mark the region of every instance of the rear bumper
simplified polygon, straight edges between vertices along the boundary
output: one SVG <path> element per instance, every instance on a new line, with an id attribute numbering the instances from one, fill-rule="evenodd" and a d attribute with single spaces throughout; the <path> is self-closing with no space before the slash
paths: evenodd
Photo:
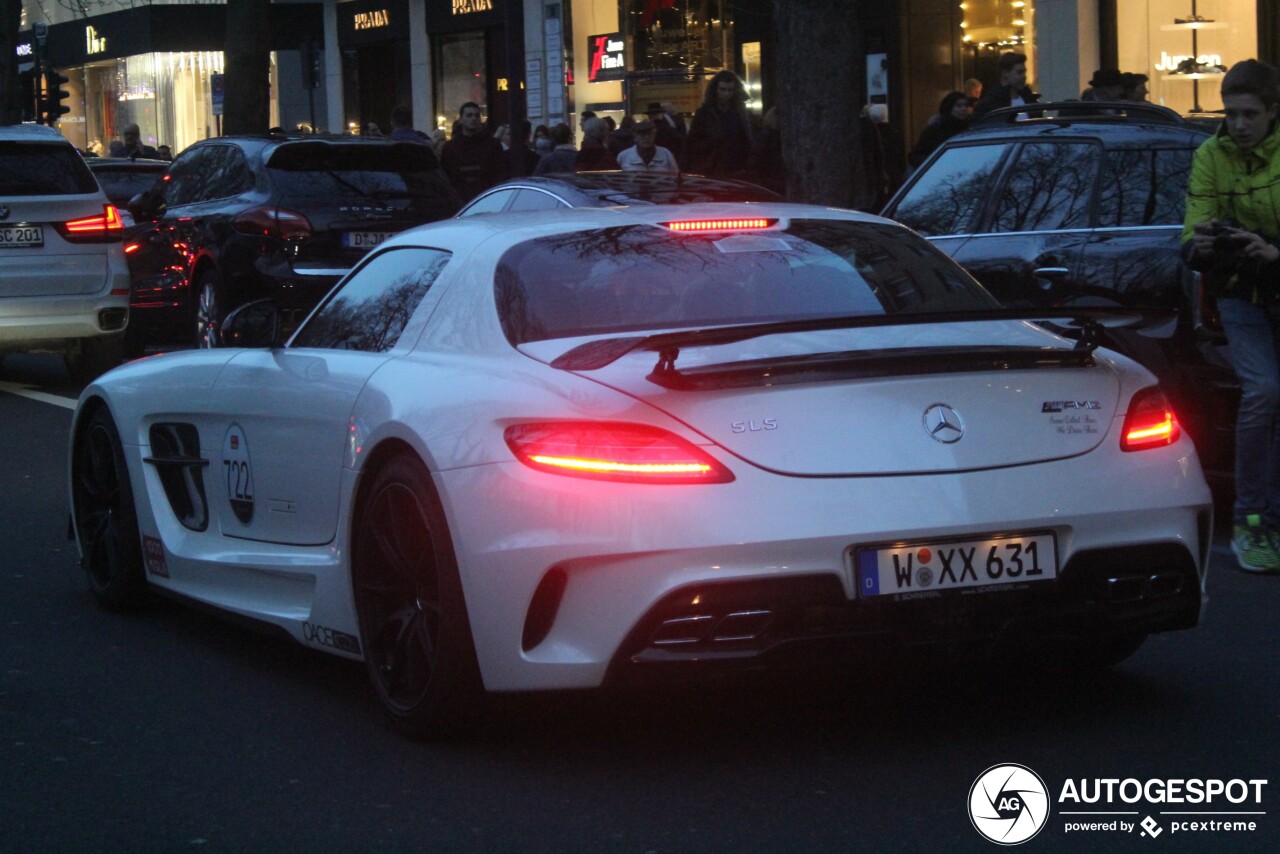
<path id="1" fill-rule="evenodd" d="M 128 277 L 122 277 L 114 285 L 120 293 L 114 296 L 110 290 L 87 296 L 25 297 L 0 300 L 0 349 L 13 352 L 46 349 L 62 349 L 69 340 L 123 332 L 129 317 Z"/>
<path id="2" fill-rule="evenodd" d="M 667 595 L 638 622 L 612 659 L 605 682 L 614 685 L 703 678 L 709 674 L 767 667 L 820 666 L 834 657 L 879 657 L 921 647 L 972 649 L 998 657 L 1024 650 L 1027 645 L 1192 628 L 1198 623 L 1202 597 L 1195 558 L 1182 544 L 1166 543 L 1082 552 L 1073 556 L 1054 583 L 1022 590 L 940 594 L 936 598 L 902 602 L 849 600 L 837 575 L 822 575 L 691 585 Z"/>

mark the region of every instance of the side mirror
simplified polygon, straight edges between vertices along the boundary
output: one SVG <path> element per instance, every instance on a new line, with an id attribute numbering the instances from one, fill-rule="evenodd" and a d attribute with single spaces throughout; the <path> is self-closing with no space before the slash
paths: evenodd
<path id="1" fill-rule="evenodd" d="M 281 346 L 281 314 L 274 300 L 270 299 L 260 299 L 243 304 L 229 313 L 224 319 L 218 331 L 219 346 L 228 347 L 261 348 L 275 348 Z"/>
<path id="2" fill-rule="evenodd" d="M 136 222 L 152 221 L 159 218 L 163 210 L 163 203 L 159 197 L 153 195 L 151 191 L 146 191 L 133 196 L 127 205 L 127 209 Z"/>

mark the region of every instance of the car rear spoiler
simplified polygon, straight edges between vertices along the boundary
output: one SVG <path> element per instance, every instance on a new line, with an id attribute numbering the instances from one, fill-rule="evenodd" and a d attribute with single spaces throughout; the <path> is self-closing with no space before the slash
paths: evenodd
<path id="1" fill-rule="evenodd" d="M 1094 306 L 1070 309 L 999 308 L 961 312 L 952 311 L 830 317 L 805 320 L 720 326 L 638 336 L 598 339 L 574 347 L 551 362 L 553 368 L 570 371 L 596 370 L 605 367 L 637 349 L 658 353 L 659 369 L 672 369 L 681 347 L 727 344 L 770 335 L 802 332 L 924 324 L 947 324 L 1014 320 L 1035 321 L 1066 320 L 1066 326 L 1080 329 L 1075 349 L 1090 353 L 1099 346 L 1107 328 L 1152 328 L 1166 324 L 1177 316 L 1171 312 Z"/>

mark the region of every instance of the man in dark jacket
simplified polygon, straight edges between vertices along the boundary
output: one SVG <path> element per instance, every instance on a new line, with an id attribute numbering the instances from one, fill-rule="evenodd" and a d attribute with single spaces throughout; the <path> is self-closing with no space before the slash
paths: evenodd
<path id="1" fill-rule="evenodd" d="M 483 191 L 506 179 L 508 175 L 508 157 L 500 142 L 484 130 L 480 108 L 475 102 L 467 102 L 460 107 L 458 131 L 443 147 L 441 158 L 441 166 L 464 204 Z"/>
<path id="2" fill-rule="evenodd" d="M 998 85 L 991 88 L 974 106 L 973 113 L 975 117 L 979 116 L 998 108 L 1036 103 L 1040 97 L 1027 86 L 1026 54 L 1010 52 L 1001 55 L 998 61 L 999 81 Z"/>

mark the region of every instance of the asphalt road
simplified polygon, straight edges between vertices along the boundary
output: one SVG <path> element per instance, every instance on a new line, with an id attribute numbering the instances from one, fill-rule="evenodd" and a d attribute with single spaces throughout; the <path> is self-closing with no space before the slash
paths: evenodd
<path id="1" fill-rule="evenodd" d="M 483 731 L 463 744 L 435 745 L 406 742 L 385 727 L 362 668 L 163 600 L 139 615 L 120 617 L 94 606 L 67 535 L 65 452 L 74 388 L 49 357 L 10 357 L 0 369 L 0 753 L 0 851 L 351 851 L 676 852 L 995 851 L 969 820 L 969 788 L 992 765 L 1019 762 L 1043 778 L 1054 804 L 1041 832 L 1025 844 L 1026 851 L 1280 851 L 1280 578 L 1242 576 L 1220 544 L 1211 569 L 1209 608 L 1197 630 L 1155 637 L 1131 660 L 1093 679 L 1065 678 L 1038 661 L 1019 666 L 889 665 L 841 670 L 821 680 L 797 679 L 646 693 L 499 697 Z M 1067 781 L 1109 779 L 1263 779 L 1261 804 L 1116 804 L 1122 816 L 1072 816 L 1058 798 Z M 1138 822 L 1148 815 L 1160 820 L 1159 836 L 1104 830 L 1066 832 L 1068 821 Z M 1173 831 L 1172 821 L 1254 820 L 1254 832 Z M 1258 813 L 1249 816 L 1161 815 L 1190 810 Z"/>

